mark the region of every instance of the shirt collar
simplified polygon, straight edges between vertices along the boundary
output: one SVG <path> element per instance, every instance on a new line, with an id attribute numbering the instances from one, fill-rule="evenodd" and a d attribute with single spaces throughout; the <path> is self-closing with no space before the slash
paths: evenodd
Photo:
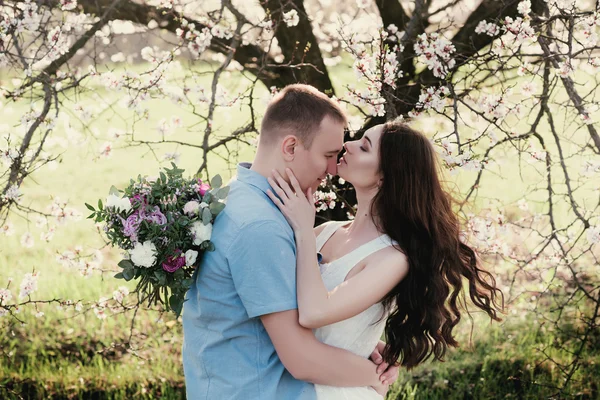
<path id="1" fill-rule="evenodd" d="M 267 178 L 256 172 L 250 169 L 252 164 L 247 162 L 243 162 L 238 164 L 237 169 L 237 180 L 256 187 L 265 193 L 270 189 L 272 190 Z"/>

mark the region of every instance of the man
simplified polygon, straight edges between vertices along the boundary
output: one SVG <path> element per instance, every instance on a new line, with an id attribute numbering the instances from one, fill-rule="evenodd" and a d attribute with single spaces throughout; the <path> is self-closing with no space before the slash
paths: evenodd
<path id="1" fill-rule="evenodd" d="M 372 376 L 376 365 L 370 361 L 346 351 L 322 344 L 315 337 L 312 330 L 299 326 L 296 297 L 295 245 L 293 232 L 285 218 L 265 193 L 270 187 L 266 178 L 275 170 L 283 173 L 286 167 L 291 168 L 303 189 L 316 188 L 327 173 L 335 174 L 338 154 L 342 148 L 346 119 L 338 104 L 308 85 L 291 85 L 282 90 L 269 104 L 262 123 L 258 149 L 253 164 L 239 164 L 237 181 L 232 182 L 226 208 L 215 221 L 212 237 L 216 250 L 204 255 L 184 304 L 183 319 L 184 334 L 183 357 L 188 399 L 233 400 L 237 399 L 294 400 L 315 400 L 314 383 L 336 386 L 371 386 L 366 376 Z M 394 379 L 398 369 L 392 368 L 382 379 Z"/>

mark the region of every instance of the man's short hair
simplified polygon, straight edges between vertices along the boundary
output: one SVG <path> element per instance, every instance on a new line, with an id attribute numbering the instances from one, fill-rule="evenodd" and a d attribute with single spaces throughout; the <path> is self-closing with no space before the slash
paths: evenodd
<path id="1" fill-rule="evenodd" d="M 293 84 L 287 86 L 272 99 L 268 106 L 261 124 L 261 131 L 259 137 L 261 143 L 274 143 L 277 139 L 289 134 L 297 136 L 305 148 L 310 148 L 319 127 L 324 118 L 328 116 L 336 121 L 346 125 L 347 121 L 345 114 L 338 104 L 323 93 L 311 86 L 303 84 Z"/>

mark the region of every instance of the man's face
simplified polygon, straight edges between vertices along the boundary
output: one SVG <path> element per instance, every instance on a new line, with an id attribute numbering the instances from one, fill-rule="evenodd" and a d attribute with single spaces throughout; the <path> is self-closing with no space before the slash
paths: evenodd
<path id="1" fill-rule="evenodd" d="M 302 145 L 297 146 L 294 159 L 289 165 L 298 180 L 304 192 L 310 187 L 314 192 L 324 178 L 328 174 L 335 175 L 337 172 L 337 155 L 341 150 L 343 145 L 344 129 L 344 124 L 336 121 L 327 115 L 321 122 L 309 149 L 305 149 Z"/>

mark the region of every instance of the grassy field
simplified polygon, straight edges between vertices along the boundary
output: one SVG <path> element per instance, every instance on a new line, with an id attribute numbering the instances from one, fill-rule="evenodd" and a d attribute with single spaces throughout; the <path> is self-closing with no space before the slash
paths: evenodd
<path id="1" fill-rule="evenodd" d="M 140 312 L 136 317 L 130 347 L 121 345 L 130 341 L 131 315 L 113 315 L 104 320 L 98 319 L 93 312 L 60 311 L 53 303 L 38 308 L 24 307 L 19 316 L 25 325 L 7 317 L 2 318 L 3 333 L 0 337 L 0 398 L 71 398 L 75 399 L 184 398 L 184 381 L 181 363 L 182 325 L 171 316 L 151 311 Z M 58 195 L 82 214 L 83 218 L 58 227 L 54 239 L 47 244 L 39 239 L 40 228 L 31 220 L 12 218 L 16 232 L 10 237 L 0 236 L 0 287 L 6 287 L 9 278 L 14 278 L 11 288 L 15 297 L 23 274 L 34 270 L 40 273 L 39 288 L 33 299 L 62 299 L 96 301 L 102 296 L 111 297 L 112 292 L 123 283 L 112 278 L 119 255 L 117 251 L 105 247 L 92 222 L 86 219 L 85 202 L 95 204 L 98 199 L 106 196 L 111 185 L 121 187 L 136 174 L 156 175 L 159 167 L 169 163 L 159 160 L 164 152 L 180 151 L 179 165 L 192 174 L 198 166 L 200 155 L 198 150 L 173 144 L 161 145 L 156 155 L 145 146 L 126 147 L 124 141 L 115 141 L 112 155 L 108 158 L 98 158 L 98 149 L 107 139 L 111 129 L 131 129 L 131 120 L 122 120 L 117 107 L 104 109 L 85 129 L 74 123 L 81 136 L 69 134 L 62 120 L 57 124 L 57 135 L 71 143 L 63 149 L 58 141 L 54 149 L 63 153 L 62 161 L 55 170 L 46 168 L 35 173 L 23 188 L 23 204 L 44 208 Z M 586 350 L 583 366 L 576 372 L 568 392 L 558 395 L 554 387 L 561 385 L 561 372 L 538 351 L 556 340 L 556 333 L 530 312 L 531 303 L 524 302 L 510 306 L 504 322 L 492 325 L 477 314 L 473 325 L 466 318 L 459 330 L 460 349 L 450 351 L 444 363 L 427 363 L 411 371 L 403 371 L 398 382 L 390 392 L 388 399 L 542 398 L 570 396 L 589 399 L 598 397 L 597 378 L 600 374 L 600 346 Z M 193 126 L 197 118 L 185 108 L 161 99 L 148 102 L 150 120 L 136 124 L 136 131 L 147 140 L 159 140 L 156 125 L 161 118 L 182 117 L 184 128 L 178 129 L 169 139 L 198 141 L 204 125 Z M 482 188 L 477 208 L 487 207 L 489 197 L 499 198 L 508 203 L 516 203 L 531 183 L 530 176 L 520 179 L 499 179 Z M 101 249 L 103 269 L 84 279 L 77 270 L 61 266 L 56 260 L 56 255 L 77 245 L 85 255 Z M 74 109 L 75 104 L 97 107 L 103 102 L 110 104 L 118 103 L 118 96 L 98 88 L 99 98 L 86 94 L 66 102 L 66 109 Z M 21 105 L 4 104 L 0 111 L 2 122 L 11 129 L 25 110 Z M 234 122 L 226 112 L 219 115 L 213 124 L 223 131 L 243 124 L 245 111 L 232 110 L 239 119 Z M 220 172 L 227 179 L 233 174 L 230 165 L 214 156 L 210 161 L 211 170 Z M 31 249 L 20 246 L 20 236 L 27 231 L 32 231 L 36 243 Z M 516 164 L 504 163 L 497 166 L 504 176 L 518 176 Z M 338 82 L 351 80 L 352 72 L 342 64 L 335 72 Z M 473 173 L 452 177 L 459 186 L 473 179 Z M 253 148 L 241 148 L 241 159 L 252 159 Z M 239 78 L 228 81 L 231 87 L 244 85 Z M 568 363 L 568 355 L 556 353 L 555 358 Z M 532 202 L 531 208 L 542 210 L 545 204 Z M 500 271 L 505 265 L 497 264 L 491 267 Z M 201 84 L 208 85 L 208 76 Z"/>

